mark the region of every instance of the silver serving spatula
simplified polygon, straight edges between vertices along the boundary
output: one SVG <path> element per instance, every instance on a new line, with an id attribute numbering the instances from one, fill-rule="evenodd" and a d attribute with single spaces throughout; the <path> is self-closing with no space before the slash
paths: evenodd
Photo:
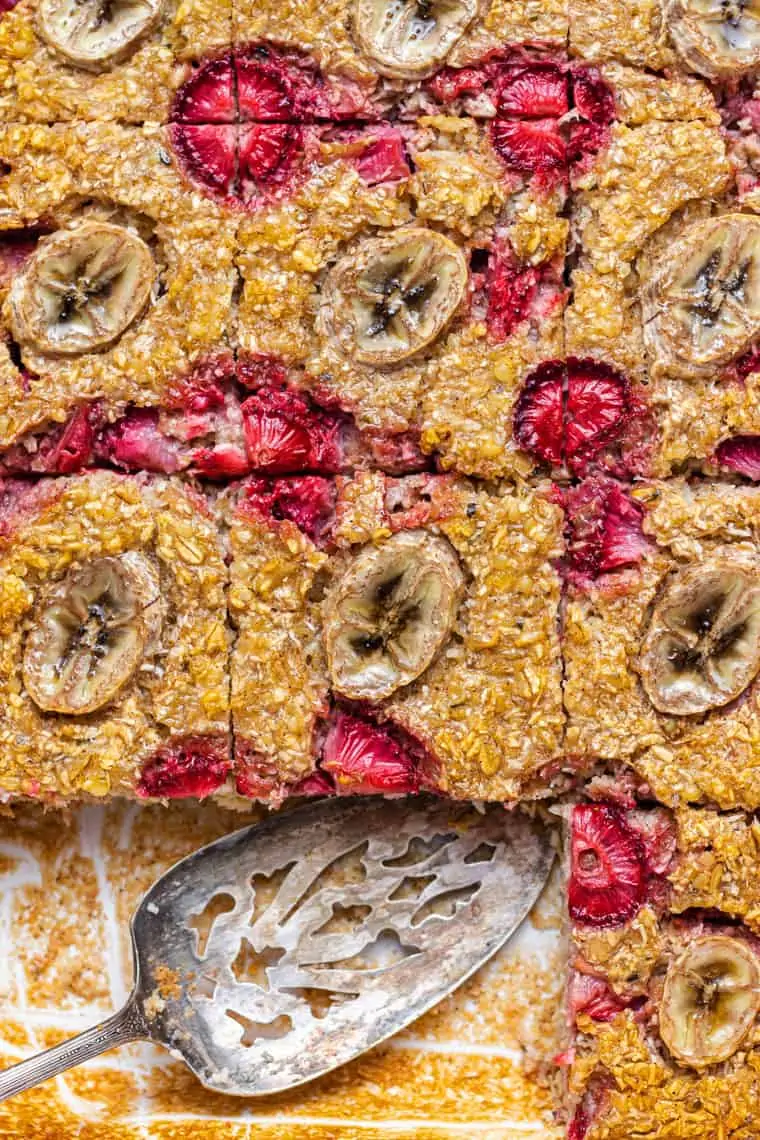
<path id="1" fill-rule="evenodd" d="M 250 1096 L 280 1092 L 324 1074 L 394 1034 L 444 997 L 494 954 L 524 918 L 542 890 L 554 858 L 551 834 L 524 816 L 493 805 L 484 811 L 436 799 L 391 800 L 368 798 L 326 800 L 274 816 L 215 841 L 176 864 L 152 886 L 131 922 L 136 984 L 125 1006 L 102 1024 L 0 1073 L 1 1101 L 123 1043 L 143 1038 L 162 1043 L 182 1058 L 206 1087 L 227 1094 Z"/>

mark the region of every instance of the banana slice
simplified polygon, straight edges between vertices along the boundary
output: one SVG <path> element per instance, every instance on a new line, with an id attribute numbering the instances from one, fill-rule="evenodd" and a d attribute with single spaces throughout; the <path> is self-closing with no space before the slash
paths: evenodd
<path id="1" fill-rule="evenodd" d="M 338 341 L 343 351 L 359 363 L 377 366 L 396 364 L 416 354 L 437 338 L 449 323 L 465 295 L 468 278 L 467 261 L 456 244 L 438 232 L 421 228 L 411 228 L 397 234 L 368 240 L 354 253 L 337 262 L 329 274 L 324 287 L 321 319 Z"/>
<path id="2" fill-rule="evenodd" d="M 420 530 L 399 532 L 380 546 L 364 548 L 329 593 L 324 604 L 324 633 L 330 673 L 335 690 L 346 697 L 376 701 L 387 697 L 397 689 L 415 680 L 430 664 L 451 631 L 465 584 L 456 554 L 447 541 Z"/>
<path id="3" fill-rule="evenodd" d="M 68 62 L 84 69 L 98 71 L 124 59 L 134 50 L 138 42 L 159 23 L 166 0 L 41 0 L 38 11 L 39 30 L 44 40 Z"/>
<path id="4" fill-rule="evenodd" d="M 713 374 L 743 352 L 760 333 L 760 219 L 749 215 L 729 214 L 693 224 L 656 264 L 642 294 L 645 341 L 658 362 L 674 375 L 689 378 Z"/>
<path id="5" fill-rule="evenodd" d="M 73 355 L 104 348 L 113 343 L 143 311 L 151 297 L 156 274 L 155 264 L 148 246 L 139 238 L 121 226 L 100 222 L 86 222 L 75 229 L 60 231 L 43 240 L 14 281 L 10 293 L 11 326 L 16 340 L 45 354 Z"/>
<path id="6" fill-rule="evenodd" d="M 27 639 L 23 659 L 23 679 L 27 692 L 43 711 L 80 715 L 95 711 L 113 699 L 137 669 L 158 638 L 163 616 L 158 571 L 142 554 L 130 552 L 117 557 L 106 556 L 73 568 L 44 598 L 34 618 L 34 625 Z"/>
<path id="7" fill-rule="evenodd" d="M 679 572 L 664 592 L 654 609 L 639 661 L 639 669 L 643 685 L 652 703 L 659 711 L 675 715 L 691 715 L 724 705 L 739 696 L 760 671 L 760 566 L 752 566 L 728 554 L 721 554 Z"/>
<path id="8" fill-rule="evenodd" d="M 664 10 L 664 22 L 674 46 L 688 67 L 706 77 L 714 79 L 731 78 L 760 66 L 760 0 L 667 0 Z"/>
<path id="9" fill-rule="evenodd" d="M 374 63 L 381 74 L 392 77 L 419 78 L 430 74 L 441 64 L 475 19 L 480 9 L 480 0 L 355 0 L 353 18 L 354 34 L 361 49 Z"/>
<path id="10" fill-rule="evenodd" d="M 696 1068 L 723 1062 L 734 1053 L 748 1033 L 760 1006 L 760 969 L 757 958 L 745 942 L 726 935 L 711 935 L 698 938 L 670 965 L 666 976 L 660 1012 L 660 1034 L 670 1053 L 680 1061 Z"/>

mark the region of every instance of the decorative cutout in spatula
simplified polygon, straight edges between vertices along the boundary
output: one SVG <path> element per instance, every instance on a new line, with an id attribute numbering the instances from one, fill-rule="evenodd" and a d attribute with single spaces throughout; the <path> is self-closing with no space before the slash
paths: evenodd
<path id="1" fill-rule="evenodd" d="M 388 800 L 374 799 L 329 799 L 275 816 L 216 841 L 174 865 L 147 893 L 132 920 L 136 985 L 125 1007 L 99 1026 L 0 1073 L 0 1101 L 122 1043 L 147 1038 L 177 1052 L 207 1088 L 232 1095 L 251 1096 L 283 1091 L 321 1075 L 391 1036 L 452 991 L 499 948 L 527 914 L 546 881 L 554 856 L 550 833 L 524 816 L 493 805 L 484 811 L 440 800 Z"/>

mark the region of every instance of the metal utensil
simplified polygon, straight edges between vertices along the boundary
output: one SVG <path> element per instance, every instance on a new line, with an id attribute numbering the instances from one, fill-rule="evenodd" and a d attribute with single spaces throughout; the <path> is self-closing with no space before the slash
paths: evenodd
<path id="1" fill-rule="evenodd" d="M 135 961 L 135 987 L 125 1006 L 102 1024 L 0 1073 L 1 1101 L 123 1043 L 143 1038 L 163 1044 L 181 1057 L 206 1087 L 229 1095 L 252 1096 L 283 1091 L 329 1071 L 392 1035 L 444 997 L 494 954 L 524 918 L 546 881 L 554 856 L 550 833 L 524 816 L 493 805 L 484 811 L 440 800 L 326 799 L 237 831 L 193 853 L 166 872 L 146 894 L 130 923 Z"/>

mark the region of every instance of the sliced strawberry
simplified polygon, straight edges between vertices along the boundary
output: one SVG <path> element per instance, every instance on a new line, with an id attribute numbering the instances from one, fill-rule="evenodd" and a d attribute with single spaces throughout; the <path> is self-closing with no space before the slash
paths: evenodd
<path id="1" fill-rule="evenodd" d="M 603 77 L 597 68 L 586 64 L 577 64 L 572 67 L 572 97 L 574 106 L 584 120 L 603 126 L 609 126 L 616 118 L 616 108 L 613 90 Z"/>
<path id="2" fill-rule="evenodd" d="M 586 1136 L 591 1123 L 590 1119 L 584 1108 L 581 1104 L 577 1109 L 569 1125 L 568 1129 L 567 1140 L 583 1140 Z"/>
<path id="3" fill-rule="evenodd" d="M 250 472 L 250 464 L 245 450 L 238 446 L 228 444 L 201 448 L 192 453 L 192 466 L 197 474 L 215 480 L 238 478 Z"/>
<path id="4" fill-rule="evenodd" d="M 384 794 L 407 794 L 419 791 L 420 782 L 414 759 L 384 728 L 352 715 L 340 712 L 335 717 L 325 739 L 321 766 L 335 778 L 337 795 Z"/>
<path id="5" fill-rule="evenodd" d="M 214 354 L 202 357 L 195 361 L 190 369 L 173 383 L 166 397 L 165 404 L 167 408 L 192 413 L 202 413 L 224 406 L 228 389 L 237 376 L 235 359 L 230 351 L 222 351 Z"/>
<path id="6" fill-rule="evenodd" d="M 563 454 L 565 364 L 560 361 L 547 361 L 538 366 L 528 378 L 515 405 L 513 420 L 515 440 L 521 448 L 530 452 L 545 462 L 556 465 L 562 464 Z"/>
<path id="7" fill-rule="evenodd" d="M 567 166 L 567 150 L 565 140 L 555 119 L 512 120 L 498 117 L 490 124 L 491 140 L 496 151 L 509 168 L 524 173 L 537 175 L 544 182 L 565 174 Z"/>
<path id="8" fill-rule="evenodd" d="M 19 2 L 19 0 L 0 0 L 0 13 L 6 13 L 12 10 Z"/>
<path id="9" fill-rule="evenodd" d="M 269 479 L 253 477 L 246 482 L 244 489 L 243 509 L 252 511 L 258 516 L 278 522 L 290 520 L 318 546 L 326 541 L 334 516 L 337 495 L 334 481 L 318 476 L 302 476 L 293 478 Z"/>
<path id="10" fill-rule="evenodd" d="M 518 67 L 503 69 L 496 79 L 496 100 L 499 113 L 519 116 L 532 119 L 538 119 L 567 114 L 569 107 L 568 79 L 564 68 L 552 61 L 541 61 Z"/>
<path id="11" fill-rule="evenodd" d="M 192 182 L 213 195 L 228 198 L 234 188 L 236 167 L 237 128 L 232 125 L 189 125 L 174 123 L 169 128 L 171 141 L 183 171 Z"/>
<path id="12" fill-rule="evenodd" d="M 638 565 L 650 545 L 643 531 L 644 510 L 631 499 L 617 483 L 605 479 L 589 479 L 566 493 L 567 542 L 567 561 L 580 586 L 592 581 L 600 575 L 624 567 Z"/>
<path id="13" fill-rule="evenodd" d="M 331 796 L 335 794 L 335 784 L 329 775 L 319 770 L 316 770 L 292 786 L 291 795 L 296 796 Z"/>
<path id="14" fill-rule="evenodd" d="M 189 461 L 183 455 L 179 443 L 175 440 L 166 438 L 159 428 L 159 414 L 157 410 L 135 408 L 128 411 L 126 415 L 101 431 L 96 442 L 95 453 L 99 460 L 126 470 L 142 470 L 172 474 L 186 467 Z"/>
<path id="15" fill-rule="evenodd" d="M 292 124 L 255 124 L 240 129 L 238 164 L 238 194 L 244 205 L 255 206 L 258 202 L 286 189 L 293 184 L 299 171 L 304 147 L 303 133 L 300 127 Z"/>
<path id="16" fill-rule="evenodd" d="M 760 435 L 736 435 L 721 442 L 716 451 L 715 458 L 720 467 L 737 473 L 754 480 L 760 480 Z"/>
<path id="17" fill-rule="evenodd" d="M 504 343 L 517 326 L 529 317 L 537 294 L 540 280 L 539 268 L 525 265 L 518 260 L 508 243 L 501 243 L 492 251 L 486 275 L 487 307 L 486 321 L 490 338 L 493 343 Z"/>
<path id="18" fill-rule="evenodd" d="M 593 1020 L 599 1022 L 610 1022 L 620 1012 L 627 1008 L 627 1004 L 618 997 L 604 979 L 576 971 L 572 974 L 568 994 L 569 1009 L 574 1022 L 580 1014 L 584 1014 Z"/>
<path id="19" fill-rule="evenodd" d="M 406 179 L 411 174 L 403 136 L 397 128 L 384 126 L 376 126 L 361 131 L 341 132 L 335 140 L 342 143 L 347 147 L 345 157 L 352 158 L 358 172 L 364 182 L 371 186 Z"/>
<path id="20" fill-rule="evenodd" d="M 0 469 L 6 472 L 27 472 L 39 474 L 68 474 L 80 471 L 92 462 L 96 433 L 102 422 L 102 411 L 98 402 L 79 406 L 64 424 L 53 427 L 42 435 L 32 432 L 7 451 L 0 462 Z"/>
<path id="21" fill-rule="evenodd" d="M 665 808 L 657 807 L 630 811 L 625 816 L 627 825 L 641 838 L 647 869 L 651 875 L 658 876 L 667 874 L 671 867 L 677 850 L 677 830 L 671 813 Z"/>
<path id="22" fill-rule="evenodd" d="M 236 375 L 239 382 L 249 389 L 256 389 L 267 386 L 273 387 L 284 387 L 288 379 L 288 369 L 279 357 L 266 354 L 243 354 L 238 358 L 236 366 Z"/>
<path id="23" fill-rule="evenodd" d="M 755 345 L 734 362 L 730 368 L 730 373 L 740 381 L 744 381 L 750 375 L 755 372 L 760 372 L 760 345 Z"/>
<path id="24" fill-rule="evenodd" d="M 266 44 L 250 46 L 236 52 L 234 61 L 236 76 L 239 114 L 242 121 L 265 122 L 287 122 L 293 120 L 300 108 L 296 106 L 298 100 L 299 74 L 292 57 Z M 309 80 L 303 77 L 307 85 Z"/>
<path id="25" fill-rule="evenodd" d="M 171 121 L 196 124 L 233 123 L 236 118 L 232 60 L 229 54 L 204 62 L 178 90 L 174 98 L 171 114 Z"/>
<path id="26" fill-rule="evenodd" d="M 436 99 L 444 103 L 450 103 L 464 95 L 479 95 L 491 81 L 491 72 L 489 68 L 482 66 L 464 68 L 444 67 L 433 76 L 426 85 L 428 89 Z"/>
<path id="27" fill-rule="evenodd" d="M 607 804 L 579 804 L 573 809 L 571 841 L 571 870 L 568 888 L 568 905 L 571 918 L 576 922 L 596 927 L 607 927 L 625 922 L 636 914 L 646 895 L 646 862 L 640 838 L 626 823 L 623 815 L 618 808 Z"/>
<path id="28" fill-rule="evenodd" d="M 144 767 L 136 791 L 141 798 L 205 798 L 223 785 L 231 768 L 227 739 L 189 736 L 172 741 L 156 753 Z"/>
<path id="29" fill-rule="evenodd" d="M 627 379 L 608 365 L 592 360 L 569 358 L 567 364 L 567 399 L 565 421 L 565 456 L 570 471 L 577 475 L 584 475 L 589 464 L 603 448 L 620 439 L 632 412 L 632 401 L 630 385 Z"/>
<path id="30" fill-rule="evenodd" d="M 291 472 L 306 469 L 331 473 L 339 473 L 344 463 L 344 454 L 341 436 L 344 416 L 314 409 L 303 395 L 284 388 L 262 387 L 243 403 L 242 410 L 246 446 L 251 466 L 256 470 L 270 473 Z"/>

